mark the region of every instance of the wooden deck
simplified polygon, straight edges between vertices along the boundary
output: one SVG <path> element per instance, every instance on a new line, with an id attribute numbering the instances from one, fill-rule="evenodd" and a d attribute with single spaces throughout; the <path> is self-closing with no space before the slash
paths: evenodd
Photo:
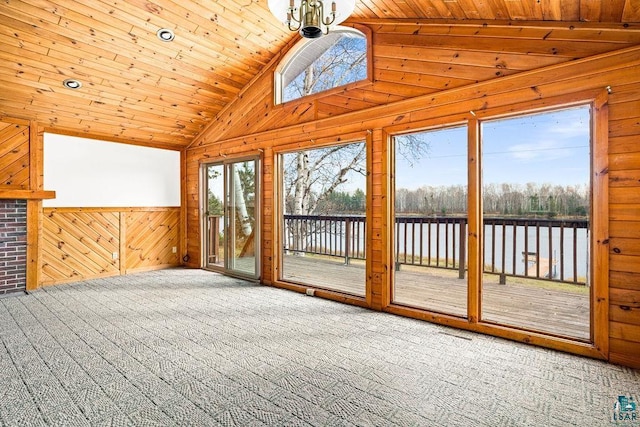
<path id="1" fill-rule="evenodd" d="M 582 288 L 572 285 L 557 285 L 552 282 L 529 280 L 510 280 L 504 285 L 498 284 L 498 276 L 485 275 L 483 285 L 482 320 L 494 323 L 586 340 L 590 339 L 590 309 L 588 288 Z M 467 282 L 458 278 L 456 271 L 440 269 L 413 267 L 405 267 L 396 272 L 393 299 L 393 303 L 464 317 L 467 312 Z M 309 256 L 285 256 L 283 262 L 283 280 L 291 281 L 360 296 L 365 296 L 365 270 L 363 261 L 354 261 L 349 265 L 344 265 L 342 259 L 327 259 Z"/>

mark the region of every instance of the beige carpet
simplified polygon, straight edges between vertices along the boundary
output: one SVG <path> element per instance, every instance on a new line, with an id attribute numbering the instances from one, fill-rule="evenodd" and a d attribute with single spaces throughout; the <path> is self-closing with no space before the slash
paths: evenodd
<path id="1" fill-rule="evenodd" d="M 45 288 L 29 295 L 0 298 L 0 424 L 10 426 L 52 425 L 71 426 L 107 425 L 282 426 L 611 426 L 618 396 L 640 398 L 640 372 L 597 361 L 349 306 L 274 288 L 265 287 L 199 270 L 166 270 Z"/>

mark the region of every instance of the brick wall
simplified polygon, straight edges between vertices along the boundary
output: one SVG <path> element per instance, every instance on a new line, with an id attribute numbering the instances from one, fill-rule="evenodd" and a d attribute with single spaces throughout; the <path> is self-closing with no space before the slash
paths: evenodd
<path id="1" fill-rule="evenodd" d="M 20 292 L 26 289 L 26 200 L 0 200 L 0 295 L 15 292 Z"/>

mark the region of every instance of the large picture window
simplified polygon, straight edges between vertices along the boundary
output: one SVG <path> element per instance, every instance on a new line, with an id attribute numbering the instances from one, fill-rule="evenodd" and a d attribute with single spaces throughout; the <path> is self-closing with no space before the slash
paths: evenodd
<path id="1" fill-rule="evenodd" d="M 482 166 L 482 197 L 484 224 L 484 275 L 482 283 L 482 320 L 586 340 L 590 340 L 590 276 L 591 148 L 591 109 L 589 105 L 483 122 L 481 128 Z"/>
<path id="2" fill-rule="evenodd" d="M 592 227 L 592 109 L 590 103 L 568 108 L 479 121 L 479 138 L 474 137 L 467 126 L 427 130 L 393 137 L 393 194 L 394 204 L 391 246 L 394 268 L 392 276 L 391 303 L 499 325 L 587 342 L 594 342 L 593 330 Z M 480 213 L 472 223 L 470 206 Z M 479 159 L 474 155 L 475 143 L 479 144 Z"/>
<path id="3" fill-rule="evenodd" d="M 365 221 L 366 203 L 366 142 L 348 144 L 303 150 L 282 154 L 281 162 L 282 166 L 282 250 L 281 254 L 282 264 L 280 279 L 288 281 L 360 296 L 365 296 L 366 225 Z"/>
<path id="4" fill-rule="evenodd" d="M 466 246 L 467 214 L 467 127 L 459 127 L 418 132 L 394 137 L 395 185 L 394 263 L 395 267 L 392 299 L 394 303 L 416 307 L 463 317 L 467 316 Z"/>

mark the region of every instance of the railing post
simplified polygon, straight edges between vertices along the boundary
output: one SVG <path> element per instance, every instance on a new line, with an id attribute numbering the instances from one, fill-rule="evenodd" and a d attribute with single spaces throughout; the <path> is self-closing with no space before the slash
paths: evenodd
<path id="1" fill-rule="evenodd" d="M 465 258 L 466 250 L 466 236 L 467 230 L 466 223 L 465 219 L 459 219 L 459 230 L 460 234 L 459 239 L 459 279 L 465 279 L 465 264 L 466 256 Z"/>
<path id="2" fill-rule="evenodd" d="M 351 222 L 349 217 L 348 216 L 345 220 L 345 225 L 346 229 L 345 234 L 345 265 L 349 265 L 350 259 L 350 251 L 351 229 Z"/>

